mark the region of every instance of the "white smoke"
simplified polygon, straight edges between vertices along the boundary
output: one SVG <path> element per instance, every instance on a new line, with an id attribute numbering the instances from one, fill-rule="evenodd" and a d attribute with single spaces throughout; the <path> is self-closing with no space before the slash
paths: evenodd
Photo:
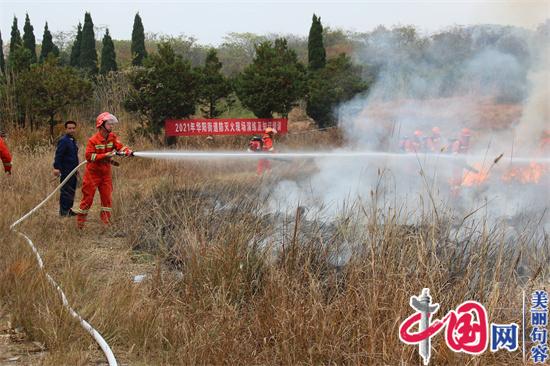
<path id="1" fill-rule="evenodd" d="M 543 130 L 549 128 L 549 106 L 548 33 L 540 30 L 549 28 L 548 22 L 535 32 L 509 27 L 474 27 L 470 29 L 456 29 L 427 38 L 418 37 L 411 28 L 388 30 L 379 28 L 362 40 L 363 46 L 355 56 L 355 60 L 379 71 L 367 97 L 356 98 L 338 107 L 339 126 L 344 132 L 347 150 L 394 152 L 398 150 L 399 140 L 420 129 L 427 137 L 434 126 L 441 128 L 444 151 L 433 154 L 404 154 L 399 158 L 355 159 L 316 159 L 317 173 L 303 181 L 292 183 L 286 182 L 276 188 L 272 197 L 278 208 L 287 207 L 294 210 L 296 202 L 309 203 L 310 208 L 322 209 L 329 214 L 337 212 L 341 205 L 356 199 L 376 199 L 381 206 L 412 209 L 446 206 L 466 213 L 486 204 L 479 214 L 498 219 L 503 217 L 510 218 L 541 212 L 549 206 L 548 169 L 537 185 L 503 181 L 503 177 L 512 168 L 515 157 L 541 158 L 535 154 Z M 471 147 L 466 161 L 453 162 L 446 158 L 452 143 L 466 126 L 472 130 Z M 458 195 L 452 191 L 450 183 L 456 176 L 468 172 L 489 172 L 489 177 L 483 185 L 463 186 Z M 501 154 L 505 156 L 495 164 L 494 160 Z"/>

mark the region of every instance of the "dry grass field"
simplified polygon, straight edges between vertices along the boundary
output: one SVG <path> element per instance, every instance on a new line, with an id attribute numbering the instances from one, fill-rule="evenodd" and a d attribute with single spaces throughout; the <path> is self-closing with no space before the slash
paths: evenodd
<path id="1" fill-rule="evenodd" d="M 399 209 L 387 210 L 375 193 L 370 197 L 353 199 L 339 215 L 330 219 L 305 217 L 298 205 L 287 213 L 272 213 L 267 208 L 269 188 L 282 179 L 306 175 L 314 167 L 298 162 L 284 164 L 275 162 L 272 174 L 260 179 L 255 175 L 255 162 L 184 162 L 134 158 L 123 160 L 114 171 L 114 223 L 107 230 L 100 225 L 97 203 L 93 207 L 87 227 L 79 232 L 73 219 L 57 217 L 57 197 L 18 228 L 32 238 L 43 255 L 47 271 L 60 283 L 73 307 L 105 337 L 122 365 L 189 365 L 193 364 L 276 365 L 421 365 L 416 346 L 405 346 L 398 338 L 398 324 L 412 313 L 408 299 L 427 286 L 443 314 L 465 300 L 478 300 L 486 306 L 490 321 L 500 323 L 521 322 L 521 290 L 548 289 L 549 237 L 534 235 L 538 223 L 514 228 L 518 237 L 511 243 L 506 223 L 490 224 L 465 218 L 462 222 L 444 206 L 437 217 L 430 208 L 414 213 L 418 218 L 415 225 L 402 224 L 410 213 Z M 54 147 L 42 141 L 37 133 L 11 131 L 9 141 L 15 156 L 13 176 L 0 176 L 0 251 L 0 365 L 104 365 L 104 357 L 92 338 L 71 318 L 37 266 L 32 253 L 21 238 L 9 231 L 9 225 L 37 204 L 57 185 L 50 174 Z M 432 339 L 434 365 L 522 365 L 521 352 L 487 352 L 477 357 L 450 352 L 440 334 Z M 314 148 L 341 144 L 337 130 L 285 137 L 280 143 L 288 149 L 303 146 Z M 212 147 L 199 138 L 180 143 L 183 149 L 243 148 L 247 138 L 216 139 Z M 132 137 L 131 142 L 136 151 L 159 149 L 154 143 Z M 353 248 L 350 260 L 345 265 L 334 259 L 342 248 Z M 131 138 L 126 125 L 119 128 L 123 141 Z M 91 130 L 81 127 L 80 143 Z M 145 274 L 143 282 L 134 283 L 133 276 Z"/>

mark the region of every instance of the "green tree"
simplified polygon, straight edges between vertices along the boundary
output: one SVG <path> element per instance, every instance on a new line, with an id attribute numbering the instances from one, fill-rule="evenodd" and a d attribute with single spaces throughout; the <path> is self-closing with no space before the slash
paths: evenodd
<path id="1" fill-rule="evenodd" d="M 270 41 L 263 42 L 256 47 L 256 55 L 253 61 L 236 80 L 235 87 L 238 96 L 243 105 L 254 113 L 258 118 L 271 118 L 274 113 L 279 113 L 286 117 L 291 109 L 305 93 L 306 79 L 305 67 L 297 61 L 296 53 L 288 48 L 286 39 L 276 39 L 273 45 Z"/>
<path id="2" fill-rule="evenodd" d="M 231 86 L 228 80 L 221 74 L 222 64 L 217 57 L 217 53 L 215 49 L 210 49 L 206 57 L 205 65 L 200 71 L 201 80 L 199 93 L 200 101 L 205 107 L 201 107 L 201 111 L 209 118 L 214 118 L 220 115 L 222 112 L 216 109 L 217 102 L 224 98 L 227 98 L 231 92 Z"/>
<path id="3" fill-rule="evenodd" d="M 8 58 L 8 62 L 9 70 L 17 74 L 23 71 L 28 70 L 31 64 L 30 61 L 32 57 L 31 56 L 30 50 L 22 46 L 18 46 L 13 52 L 11 52 Z"/>
<path id="4" fill-rule="evenodd" d="M 79 67 L 80 65 L 80 52 L 82 40 L 82 27 L 81 23 L 79 23 L 77 29 L 77 33 L 71 50 L 70 59 L 70 65 L 74 67 Z"/>
<path id="5" fill-rule="evenodd" d="M 136 66 L 141 66 L 144 60 L 147 56 L 147 52 L 145 48 L 145 40 L 144 29 L 141 18 L 137 12 L 134 19 L 131 43 L 132 64 Z"/>
<path id="6" fill-rule="evenodd" d="M 106 32 L 103 38 L 102 43 L 103 47 L 102 48 L 101 58 L 100 73 L 102 74 L 106 74 L 111 71 L 117 71 L 117 67 L 115 50 L 113 42 L 108 29 L 106 29 Z"/>
<path id="7" fill-rule="evenodd" d="M 84 23 L 82 31 L 82 35 L 79 59 L 79 66 L 90 74 L 93 75 L 97 74 L 98 70 L 97 63 L 97 56 L 95 36 L 93 22 L 90 13 L 86 12 L 85 17 Z"/>
<path id="8" fill-rule="evenodd" d="M 30 59 L 30 55 L 26 54 L 22 51 L 14 52 L 22 47 L 22 41 L 20 33 L 18 28 L 18 24 L 17 17 L 14 16 L 11 30 L 11 34 L 9 50 L 8 61 L 8 66 L 11 70 L 20 68 L 22 64 L 26 64 L 27 62 L 24 58 L 28 56 Z"/>
<path id="9" fill-rule="evenodd" d="M 35 65 L 29 70 L 20 74 L 17 80 L 16 89 L 26 112 L 30 120 L 36 123 L 43 118 L 47 118 L 49 124 L 51 137 L 53 137 L 53 129 L 56 123 L 56 116 L 71 106 L 81 105 L 90 99 L 92 95 L 92 86 L 90 82 L 79 77 L 77 72 L 73 69 L 69 67 L 62 67 L 57 65 L 57 58 L 52 57 L 48 57 L 45 63 Z"/>
<path id="10" fill-rule="evenodd" d="M 321 18 L 314 14 L 312 20 L 312 26 L 311 24 L 308 40 L 308 65 L 310 70 L 317 70 L 325 67 L 326 61 L 326 53 L 323 42 L 323 28 L 321 22 Z"/>
<path id="11" fill-rule="evenodd" d="M 23 30 L 24 30 L 23 39 L 23 46 L 30 51 L 30 63 L 32 64 L 37 62 L 36 49 L 36 40 L 34 34 L 34 29 L 30 22 L 30 19 L 27 12 L 25 22 Z"/>
<path id="12" fill-rule="evenodd" d="M 200 77 L 196 71 L 192 69 L 189 61 L 183 60 L 180 55 L 176 55 L 169 43 L 163 43 L 158 45 L 158 52 L 149 56 L 144 63 L 144 67 L 133 70 L 129 78 L 133 89 L 125 103 L 126 109 L 133 112 L 138 112 L 145 117 L 146 124 L 143 128 L 144 132 L 160 133 L 165 119 L 170 118 L 186 118 L 195 112 L 195 106 L 198 100 L 198 96 Z"/>
<path id="13" fill-rule="evenodd" d="M 39 59 L 40 63 L 44 62 L 50 53 L 56 57 L 59 57 L 59 48 L 53 43 L 52 36 L 48 28 L 48 22 L 45 23 L 44 31 L 41 48 L 40 57 Z"/>
<path id="14" fill-rule="evenodd" d="M 1 35 L 1 31 L 0 34 L 0 72 L 3 74 L 5 74 L 5 61 L 3 49 L 3 41 Z"/>
<path id="15" fill-rule="evenodd" d="M 314 72 L 310 72 L 308 82 L 307 114 L 316 121 L 317 125 L 322 128 L 325 127 L 335 125 L 336 121 L 335 109 L 338 105 L 351 99 L 356 95 L 368 89 L 368 84 L 361 79 L 362 71 L 362 67 L 353 65 L 349 57 L 344 54 L 340 54 L 337 58 L 331 59 L 328 61 L 325 67 Z"/>
<path id="16" fill-rule="evenodd" d="M 18 27 L 18 22 L 16 17 L 14 16 L 13 22 L 11 30 L 10 46 L 9 50 L 10 54 L 17 48 L 21 46 L 22 46 L 22 41 L 20 33 Z"/>

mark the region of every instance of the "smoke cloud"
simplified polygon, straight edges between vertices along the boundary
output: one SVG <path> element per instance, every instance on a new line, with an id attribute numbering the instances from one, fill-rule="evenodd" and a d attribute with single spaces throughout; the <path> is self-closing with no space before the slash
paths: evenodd
<path id="1" fill-rule="evenodd" d="M 344 132 L 346 144 L 344 151 L 355 150 L 394 153 L 400 151 L 400 146 L 417 131 L 421 131 L 423 142 L 432 135 L 432 128 L 437 127 L 441 130 L 441 143 L 437 151 L 403 152 L 398 158 L 393 154 L 370 159 L 315 159 L 317 172 L 302 182 L 281 182 L 274 190 L 272 209 L 295 208 L 297 201 L 314 211 L 322 211 L 329 215 L 336 214 L 343 204 L 358 199 L 376 199 L 381 206 L 419 210 L 434 205 L 451 208 L 463 215 L 481 206 L 487 207 L 478 214 L 494 220 L 505 219 L 518 222 L 523 217 L 536 216 L 549 207 L 549 165 L 537 159 L 548 158 L 548 146 L 544 152 L 541 143 L 544 131 L 550 129 L 549 108 L 549 62 L 550 20 L 535 31 L 507 26 L 474 26 L 465 28 L 455 27 L 430 36 L 420 36 L 413 27 L 386 29 L 381 27 L 354 40 L 359 46 L 353 59 L 377 75 L 368 93 L 338 107 L 338 125 Z M 466 154 L 453 155 L 452 150 L 464 127 L 471 130 L 470 145 Z"/>

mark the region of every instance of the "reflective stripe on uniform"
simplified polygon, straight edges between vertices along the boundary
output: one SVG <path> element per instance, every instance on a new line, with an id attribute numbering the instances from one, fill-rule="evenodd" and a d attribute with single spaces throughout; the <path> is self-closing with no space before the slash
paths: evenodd
<path id="1" fill-rule="evenodd" d="M 112 148 L 113 146 L 113 142 L 109 142 L 106 146 L 108 147 L 106 148 Z"/>
<path id="2" fill-rule="evenodd" d="M 77 208 L 72 210 L 74 211 L 72 212 L 76 212 L 75 213 L 84 215 L 88 214 L 89 210 L 90 209 L 83 209 Z"/>
<path id="3" fill-rule="evenodd" d="M 112 208 L 110 207 L 101 207 L 101 211 L 111 212 L 112 210 Z"/>
<path id="4" fill-rule="evenodd" d="M 10 162 L 6 162 L 8 163 L 3 163 L 3 164 L 5 167 L 12 166 L 12 163 Z"/>
<path id="5" fill-rule="evenodd" d="M 96 153 L 92 153 L 91 156 L 91 161 L 95 161 L 97 154 Z"/>
<path id="6" fill-rule="evenodd" d="M 101 144 L 99 145 L 95 145 L 95 148 L 98 149 L 105 149 L 105 145 Z"/>

